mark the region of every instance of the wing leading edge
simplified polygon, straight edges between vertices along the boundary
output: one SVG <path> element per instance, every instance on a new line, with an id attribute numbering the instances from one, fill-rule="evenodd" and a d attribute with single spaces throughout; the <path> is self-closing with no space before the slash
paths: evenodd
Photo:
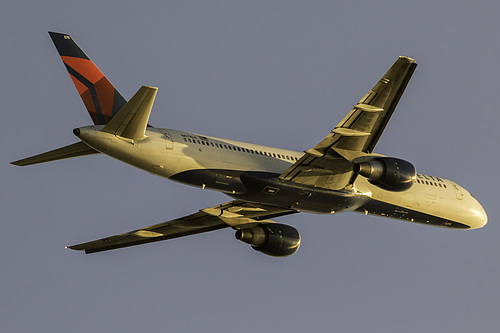
<path id="1" fill-rule="evenodd" d="M 279 178 L 300 183 L 332 189 L 341 189 L 348 185 L 352 175 L 352 160 L 358 157 L 365 156 L 372 153 L 376 145 L 388 123 L 417 65 L 414 59 L 401 56 L 371 90 L 360 100 L 340 123 L 329 133 L 327 137 L 313 148 L 306 151 L 302 158 L 285 171 Z"/>
<path id="2" fill-rule="evenodd" d="M 269 219 L 298 212 L 294 210 L 244 202 L 235 200 L 227 203 L 201 210 L 193 214 L 176 219 L 133 231 L 96 240 L 80 244 L 69 246 L 70 249 L 83 251 L 87 254 L 154 242 L 207 232 L 228 227 L 235 229 L 250 228 L 260 223 L 273 223 Z"/>

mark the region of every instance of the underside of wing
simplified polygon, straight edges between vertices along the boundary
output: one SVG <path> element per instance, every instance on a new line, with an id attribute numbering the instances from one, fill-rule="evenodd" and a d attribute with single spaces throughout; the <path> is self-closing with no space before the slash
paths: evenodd
<path id="1" fill-rule="evenodd" d="M 263 205 L 249 203 L 242 201 L 232 201 L 227 203 L 205 209 L 190 215 L 137 230 L 81 244 L 70 246 L 68 248 L 75 250 L 85 251 L 85 253 L 92 253 L 121 248 L 176 238 L 191 235 L 202 233 L 229 227 L 236 229 L 246 228 L 250 228 L 260 222 L 273 223 L 267 219 L 294 213 L 296 210 L 285 209 Z"/>
<path id="2" fill-rule="evenodd" d="M 26 166 L 41 163 L 53 161 L 75 157 L 83 156 L 95 154 L 100 154 L 99 152 L 93 149 L 82 142 L 78 142 L 70 145 L 47 152 L 33 156 L 20 160 L 10 163 L 18 166 Z"/>
<path id="3" fill-rule="evenodd" d="M 387 125 L 414 71 L 417 65 L 414 59 L 406 57 L 400 57 L 377 84 L 360 100 L 340 123 L 330 132 L 326 138 L 313 148 L 306 151 L 302 158 L 285 171 L 279 178 L 300 183 L 332 189 L 342 189 L 349 185 L 353 174 L 352 163 L 354 159 L 372 154 L 375 146 Z"/>

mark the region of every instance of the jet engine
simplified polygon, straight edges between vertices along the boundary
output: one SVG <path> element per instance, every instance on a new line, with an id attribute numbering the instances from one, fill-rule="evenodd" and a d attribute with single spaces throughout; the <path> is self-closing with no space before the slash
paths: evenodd
<path id="1" fill-rule="evenodd" d="M 407 190 L 413 186 L 416 178 L 416 168 L 410 163 L 400 159 L 388 157 L 378 157 L 369 161 L 361 162 L 354 164 L 353 171 L 358 174 L 365 177 L 373 184 L 386 190 L 398 192 Z"/>
<path id="2" fill-rule="evenodd" d="M 294 228 L 287 225 L 275 223 L 263 223 L 251 228 L 238 230 L 235 234 L 236 238 L 252 246 L 252 248 L 263 253 L 271 256 L 280 257 L 288 256 L 294 254 L 299 249 L 300 243 L 300 233 Z"/>

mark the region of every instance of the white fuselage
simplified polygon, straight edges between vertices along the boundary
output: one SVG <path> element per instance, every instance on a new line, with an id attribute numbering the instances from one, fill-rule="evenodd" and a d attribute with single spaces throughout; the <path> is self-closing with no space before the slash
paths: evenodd
<path id="1" fill-rule="evenodd" d="M 206 136 L 176 130 L 147 127 L 145 139 L 139 140 L 131 140 L 100 131 L 103 126 L 96 125 L 80 128 L 80 139 L 95 150 L 156 175 L 191 185 L 220 191 L 232 197 L 295 209 L 299 211 L 307 211 L 315 213 L 334 213 L 344 211 L 355 211 L 444 227 L 472 229 L 484 226 L 488 220 L 482 207 L 468 191 L 451 181 L 441 178 L 418 174 L 415 184 L 408 190 L 403 192 L 388 191 L 371 184 L 365 177 L 357 177 L 350 192 L 323 190 L 311 187 L 296 188 L 299 184 L 287 184 L 277 181 L 277 177 L 300 158 L 304 153 L 294 151 Z M 240 177 L 242 173 L 265 175 L 266 181 L 258 191 L 249 192 L 249 183 L 252 179 L 242 182 L 246 177 Z M 289 196 L 279 196 L 271 192 L 284 185 Z M 302 197 L 295 193 L 310 193 Z"/>

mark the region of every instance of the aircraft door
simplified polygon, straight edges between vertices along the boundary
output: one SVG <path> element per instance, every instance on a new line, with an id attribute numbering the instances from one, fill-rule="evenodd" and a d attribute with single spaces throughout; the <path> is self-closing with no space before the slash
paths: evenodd
<path id="1" fill-rule="evenodd" d="M 464 196 L 464 195 L 459 185 L 454 184 L 453 186 L 455 190 L 457 200 L 463 200 Z"/>
<path id="2" fill-rule="evenodd" d="M 165 144 L 165 148 L 168 149 L 173 149 L 173 141 L 171 135 L 167 132 L 163 130 L 162 131 L 163 137 Z"/>

